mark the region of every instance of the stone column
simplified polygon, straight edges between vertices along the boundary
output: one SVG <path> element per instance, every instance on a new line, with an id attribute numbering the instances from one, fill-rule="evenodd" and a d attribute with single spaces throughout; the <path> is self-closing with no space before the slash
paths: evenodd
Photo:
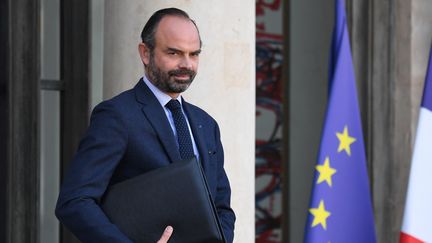
<path id="1" fill-rule="evenodd" d="M 148 1 L 130 0 L 126 2 L 115 0 L 105 0 L 104 30 L 104 98 L 109 98 L 120 92 L 133 86 L 143 74 L 143 67 L 137 51 L 137 46 L 140 41 L 140 34 L 144 24 L 153 12 L 161 8 L 170 7 L 177 7 L 186 11 L 197 22 L 203 42 L 199 71 L 192 86 L 184 95 L 189 102 L 196 104 L 208 112 L 219 122 L 225 153 L 225 168 L 231 183 L 232 191 L 232 204 L 237 216 L 235 235 L 235 242 L 254 242 L 254 178 L 255 156 L 254 150 L 255 128 L 255 2 L 243 0 L 235 1 L 209 1 L 187 0 L 166 1 Z"/>
<path id="2" fill-rule="evenodd" d="M 377 237 L 377 242 L 396 242 L 399 236 L 405 203 L 406 191 L 410 167 L 413 145 L 415 138 L 419 109 L 432 35 L 432 2 L 428 0 L 407 1 L 403 0 L 387 1 L 361 1 L 349 0 L 347 4 L 350 18 L 353 55 L 362 113 L 370 181 L 372 189 Z"/>

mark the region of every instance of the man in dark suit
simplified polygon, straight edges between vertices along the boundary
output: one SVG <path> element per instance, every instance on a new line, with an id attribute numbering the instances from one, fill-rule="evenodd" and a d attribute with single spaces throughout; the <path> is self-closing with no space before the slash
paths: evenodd
<path id="1" fill-rule="evenodd" d="M 138 47 L 145 71 L 144 77 L 140 79 L 134 88 L 96 106 L 92 113 L 90 125 L 82 140 L 63 183 L 57 205 L 56 214 L 60 221 L 65 225 L 83 242 L 131 242 L 115 225 L 111 223 L 100 207 L 101 200 L 108 186 L 186 158 L 195 155 L 202 165 L 227 242 L 232 242 L 235 216 L 230 204 L 231 189 L 224 168 L 224 158 L 218 125 L 214 119 L 201 109 L 184 101 L 180 94 L 188 88 L 196 75 L 201 47 L 201 40 L 197 26 L 184 11 L 173 8 L 159 10 L 153 14 L 145 26 L 141 34 L 142 40 Z M 183 131 L 178 131 L 178 122 L 169 104 L 175 102 L 180 108 L 187 126 Z M 158 242 L 167 242 L 171 235 L 176 233 L 169 225 Z M 185 132 L 188 134 L 185 144 L 180 135 Z M 162 207 L 154 210 L 164 210 Z"/>

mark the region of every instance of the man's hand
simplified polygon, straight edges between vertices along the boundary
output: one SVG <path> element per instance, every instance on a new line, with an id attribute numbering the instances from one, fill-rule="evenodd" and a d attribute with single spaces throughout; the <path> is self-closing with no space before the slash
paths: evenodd
<path id="1" fill-rule="evenodd" d="M 162 235 L 159 241 L 156 242 L 158 243 L 167 243 L 173 232 L 173 227 L 169 226 L 167 226 Z"/>

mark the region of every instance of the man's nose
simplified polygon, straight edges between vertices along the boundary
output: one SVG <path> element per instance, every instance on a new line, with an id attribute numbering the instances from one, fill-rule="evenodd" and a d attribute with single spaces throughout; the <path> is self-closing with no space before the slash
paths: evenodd
<path id="1" fill-rule="evenodd" d="M 193 65 L 193 60 L 189 57 L 188 56 L 184 56 L 181 60 L 179 66 L 180 68 L 187 69 L 192 69 L 194 64 Z"/>

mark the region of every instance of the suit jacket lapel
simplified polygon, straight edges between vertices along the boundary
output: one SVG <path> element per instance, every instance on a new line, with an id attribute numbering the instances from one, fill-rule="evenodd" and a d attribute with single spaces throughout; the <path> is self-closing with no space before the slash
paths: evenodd
<path id="1" fill-rule="evenodd" d="M 165 112 L 157 99 L 151 91 L 147 86 L 142 79 L 141 79 L 135 87 L 135 92 L 137 101 L 142 104 L 142 110 L 144 114 L 156 132 L 160 141 L 163 145 L 171 161 L 172 162 L 176 162 L 181 160 L 180 154 L 176 143 L 175 138 L 170 125 L 167 119 Z"/>

